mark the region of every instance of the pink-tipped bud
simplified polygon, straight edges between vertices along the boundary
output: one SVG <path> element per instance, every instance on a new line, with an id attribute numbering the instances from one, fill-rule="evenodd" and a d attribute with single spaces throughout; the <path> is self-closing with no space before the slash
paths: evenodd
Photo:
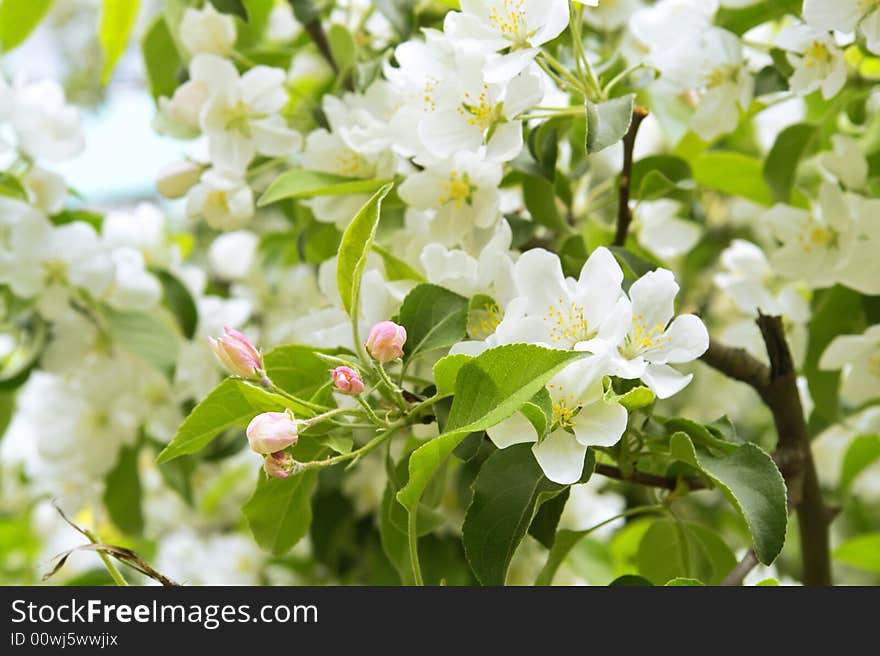
<path id="1" fill-rule="evenodd" d="M 209 345 L 217 357 L 229 372 L 242 378 L 252 380 L 260 380 L 263 375 L 263 365 L 262 356 L 244 334 L 226 326 L 223 337 L 216 338 L 208 337 Z"/>
<path id="2" fill-rule="evenodd" d="M 292 413 L 293 412 L 269 412 L 258 415 L 252 419 L 245 431 L 252 451 L 263 454 L 273 454 L 295 444 L 298 439 L 298 424 Z"/>
<path id="3" fill-rule="evenodd" d="M 339 366 L 334 369 L 331 374 L 336 391 L 348 395 L 356 396 L 364 392 L 365 386 L 363 381 L 358 372 L 350 367 L 344 366 Z"/>
<path id="4" fill-rule="evenodd" d="M 291 455 L 283 451 L 279 451 L 268 455 L 264 459 L 264 469 L 267 475 L 271 478 L 285 479 L 288 478 L 296 466 L 296 462 Z"/>
<path id="5" fill-rule="evenodd" d="M 367 339 L 366 346 L 371 356 L 379 362 L 386 363 L 400 357 L 403 353 L 403 347 L 408 336 L 404 327 L 390 321 L 383 321 L 373 326 Z"/>

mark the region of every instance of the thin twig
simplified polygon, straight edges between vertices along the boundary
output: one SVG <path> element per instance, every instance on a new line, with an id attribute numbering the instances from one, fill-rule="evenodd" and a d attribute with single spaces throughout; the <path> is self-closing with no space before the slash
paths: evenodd
<path id="1" fill-rule="evenodd" d="M 601 463 L 595 465 L 594 473 L 617 480 L 670 490 L 677 490 L 681 484 L 686 485 L 689 490 L 697 490 L 706 489 L 706 485 L 702 479 L 696 477 L 678 478 L 665 477 L 649 473 L 634 471 L 626 475 L 617 467 Z"/>
<path id="2" fill-rule="evenodd" d="M 720 586 L 738 586 L 742 584 L 745 578 L 758 563 L 757 557 L 753 549 L 749 549 L 742 559 L 721 582 Z"/>
<path id="3" fill-rule="evenodd" d="M 629 206 L 631 191 L 631 183 L 633 163 L 633 154 L 637 133 L 642 122 L 648 115 L 648 110 L 640 106 L 635 105 L 629 129 L 623 140 L 624 152 L 624 161 L 619 186 L 619 199 L 616 232 L 613 244 L 617 246 L 624 246 L 632 220 L 632 212 Z"/>

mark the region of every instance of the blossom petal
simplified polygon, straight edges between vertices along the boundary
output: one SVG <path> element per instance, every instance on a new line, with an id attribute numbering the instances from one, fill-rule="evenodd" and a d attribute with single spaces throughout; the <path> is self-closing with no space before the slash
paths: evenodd
<path id="1" fill-rule="evenodd" d="M 496 425 L 490 428 L 486 431 L 493 444 L 500 449 L 506 448 L 515 444 L 536 442 L 538 437 L 536 430 L 529 420 L 521 413 L 518 412 Z"/>
<path id="2" fill-rule="evenodd" d="M 550 434 L 542 441 L 532 447 L 533 453 L 545 475 L 549 480 L 563 485 L 572 484 L 578 481 L 582 474 L 587 447 L 579 443 L 572 434 L 562 430 L 557 430 Z"/>

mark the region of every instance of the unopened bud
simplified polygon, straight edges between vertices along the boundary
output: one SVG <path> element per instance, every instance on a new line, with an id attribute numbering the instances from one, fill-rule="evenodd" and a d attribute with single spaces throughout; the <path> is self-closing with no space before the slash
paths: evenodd
<path id="1" fill-rule="evenodd" d="M 186 195 L 192 187 L 198 183 L 202 174 L 203 166 L 187 161 L 182 161 L 169 164 L 162 168 L 158 175 L 157 182 L 157 191 L 168 199 L 179 199 Z"/>
<path id="2" fill-rule="evenodd" d="M 389 362 L 403 355 L 403 347 L 408 336 L 404 327 L 390 321 L 383 321 L 373 326 L 367 339 L 366 346 L 371 356 L 378 361 L 384 363 Z"/>
<path id="3" fill-rule="evenodd" d="M 338 366 L 332 372 L 332 378 L 336 391 L 348 395 L 356 396 L 364 392 L 365 386 L 363 381 L 359 373 L 351 367 L 343 366 Z"/>
<path id="4" fill-rule="evenodd" d="M 258 415 L 252 419 L 245 431 L 252 451 L 263 454 L 273 454 L 295 444 L 298 439 L 298 424 L 292 413 L 293 412 L 269 412 Z"/>
<path id="5" fill-rule="evenodd" d="M 288 478 L 296 466 L 296 462 L 291 455 L 283 451 L 279 451 L 268 455 L 264 459 L 264 469 L 267 475 L 271 478 L 285 479 Z"/>
<path id="6" fill-rule="evenodd" d="M 261 380 L 263 375 L 263 365 L 262 356 L 245 335 L 231 328 L 225 327 L 223 336 L 216 339 L 208 336 L 209 344 L 216 356 L 229 372 L 242 378 L 252 380 Z"/>

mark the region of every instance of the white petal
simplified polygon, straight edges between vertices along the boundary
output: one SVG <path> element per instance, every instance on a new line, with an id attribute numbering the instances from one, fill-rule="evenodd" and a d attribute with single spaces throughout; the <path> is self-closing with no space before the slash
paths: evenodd
<path id="1" fill-rule="evenodd" d="M 649 330 L 658 325 L 665 327 L 674 314 L 674 299 L 680 289 L 673 275 L 670 271 L 663 269 L 658 269 L 644 275 L 631 286 L 629 293 L 632 303 L 634 319 L 646 325 Z"/>
<path id="2" fill-rule="evenodd" d="M 535 428 L 527 418 L 522 413 L 518 412 L 487 430 L 487 434 L 494 444 L 500 449 L 506 448 L 515 444 L 536 442 L 538 437 Z"/>
<path id="3" fill-rule="evenodd" d="M 581 478 L 587 447 L 578 442 L 573 435 L 563 430 L 557 430 L 550 434 L 541 442 L 532 447 L 535 457 L 547 478 L 554 482 L 565 485 L 577 482 Z"/>
<path id="4" fill-rule="evenodd" d="M 583 407 L 573 421 L 573 428 L 578 442 L 585 446 L 597 446 L 610 447 L 618 442 L 626 429 L 628 414 L 625 408 L 617 402 L 607 402 L 601 399 L 596 402 Z"/>
<path id="5" fill-rule="evenodd" d="M 693 374 L 684 375 L 671 367 L 663 364 L 648 364 L 641 376 L 641 378 L 650 389 L 655 393 L 658 398 L 663 399 L 669 398 L 686 387 L 693 377 Z"/>

